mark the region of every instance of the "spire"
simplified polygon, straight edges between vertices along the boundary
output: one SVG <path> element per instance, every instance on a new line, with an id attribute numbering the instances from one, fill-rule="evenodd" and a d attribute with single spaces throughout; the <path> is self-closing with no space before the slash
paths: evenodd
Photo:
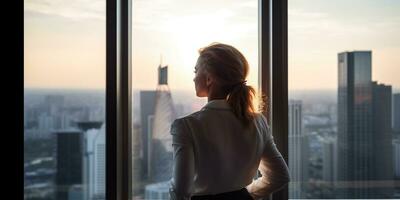
<path id="1" fill-rule="evenodd" d="M 168 65 L 163 66 L 162 63 L 162 54 L 160 54 L 160 63 L 158 69 L 158 85 L 167 85 L 168 75 Z"/>
<path id="2" fill-rule="evenodd" d="M 161 68 L 162 64 L 162 54 L 160 52 L 160 63 L 159 65 Z"/>

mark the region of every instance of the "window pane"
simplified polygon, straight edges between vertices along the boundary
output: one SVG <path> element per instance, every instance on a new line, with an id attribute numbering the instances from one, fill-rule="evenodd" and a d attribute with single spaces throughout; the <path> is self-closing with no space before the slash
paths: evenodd
<path id="1" fill-rule="evenodd" d="M 105 199 L 105 63 L 105 1 L 96 0 L 90 1 L 79 0 L 69 1 L 50 1 L 25 0 L 24 5 L 24 120 L 24 199 L 55 199 L 59 200 L 82 199 Z"/>
<path id="2" fill-rule="evenodd" d="M 132 45 L 133 53 L 132 57 L 133 107 L 133 193 L 135 199 L 165 199 L 169 198 L 167 181 L 172 177 L 172 149 L 170 131 L 170 126 L 173 120 L 199 110 L 205 105 L 207 99 L 196 97 L 193 80 L 194 76 L 194 69 L 198 55 L 198 49 L 214 42 L 219 42 L 232 45 L 241 51 L 248 60 L 250 67 L 250 71 L 247 79 L 249 84 L 258 89 L 258 2 L 253 0 L 243 1 L 185 1 L 174 0 L 170 1 L 139 0 L 133 2 L 133 26 Z"/>
<path id="3" fill-rule="evenodd" d="M 352 0 L 321 1 L 313 0 L 291 0 L 288 7 L 289 71 L 289 165 L 291 172 L 292 180 L 289 186 L 289 197 L 294 199 L 302 198 L 378 199 L 399 198 L 400 147 L 398 126 L 399 106 L 400 73 L 398 52 L 400 52 L 400 23 L 399 19 L 400 1 Z"/>

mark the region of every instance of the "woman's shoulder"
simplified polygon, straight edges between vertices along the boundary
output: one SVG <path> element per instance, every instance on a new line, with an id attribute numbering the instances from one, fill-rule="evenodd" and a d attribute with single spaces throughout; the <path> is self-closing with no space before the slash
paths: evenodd
<path id="1" fill-rule="evenodd" d="M 269 128 L 268 122 L 266 118 L 263 113 L 256 112 L 255 114 L 254 112 L 254 117 L 255 119 L 258 123 L 266 128 Z"/>
<path id="2" fill-rule="evenodd" d="M 199 118 L 199 114 L 200 116 L 202 111 L 197 111 L 192 113 L 179 117 L 176 119 L 175 120 L 183 121 L 188 120 L 193 120 Z"/>
<path id="3" fill-rule="evenodd" d="M 196 111 L 198 112 L 194 112 L 190 114 L 182 116 L 177 118 L 173 121 L 172 125 L 183 124 L 189 122 L 187 121 L 191 122 L 199 120 L 199 116 L 201 113 L 201 111 Z"/>
<path id="4" fill-rule="evenodd" d="M 266 118 L 263 113 L 255 113 L 255 119 L 258 129 L 262 134 L 264 139 L 267 140 L 271 139 L 272 135 L 270 127 Z"/>

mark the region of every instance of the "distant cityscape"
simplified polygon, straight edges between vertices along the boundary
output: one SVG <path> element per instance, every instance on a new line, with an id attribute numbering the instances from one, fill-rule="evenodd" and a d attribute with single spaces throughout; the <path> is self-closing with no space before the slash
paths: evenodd
<path id="1" fill-rule="evenodd" d="M 400 178 L 400 91 L 396 91 L 390 86 L 371 81 L 371 51 L 364 52 L 343 52 L 338 55 L 338 90 L 302 91 L 289 91 L 289 141 L 289 166 L 292 179 L 289 185 L 289 199 L 312 198 L 400 198 L 399 182 Z M 24 199 L 91 200 L 105 199 L 105 91 L 97 90 L 47 90 L 25 89 L 24 116 Z M 198 111 L 206 102 L 206 98 L 196 98 L 193 91 L 170 91 L 168 84 L 168 66 L 158 66 L 158 86 L 152 90 L 133 90 L 132 106 L 133 130 L 132 146 L 133 176 L 133 199 L 168 199 L 168 183 L 172 174 L 172 149 L 169 131 L 170 125 L 174 119 Z"/>
<path id="2" fill-rule="evenodd" d="M 289 166 L 292 179 L 289 188 L 289 198 L 296 199 L 322 198 L 359 199 L 371 199 L 400 198 L 400 187 L 399 183 L 400 173 L 400 124 L 400 93 L 392 93 L 392 87 L 371 80 L 372 74 L 371 51 L 354 51 L 338 53 L 338 90 L 334 98 L 324 100 L 316 95 L 310 96 L 306 99 L 292 96 L 289 101 L 288 113 L 289 125 Z"/>

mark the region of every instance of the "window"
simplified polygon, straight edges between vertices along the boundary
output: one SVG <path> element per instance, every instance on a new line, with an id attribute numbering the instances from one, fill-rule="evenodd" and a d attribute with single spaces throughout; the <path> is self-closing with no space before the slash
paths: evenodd
<path id="1" fill-rule="evenodd" d="M 315 1 L 291 0 L 288 5 L 289 79 L 289 139 L 289 166 L 292 178 L 289 188 L 289 197 L 294 199 L 303 198 L 379 199 L 400 198 L 398 178 L 399 164 L 399 135 L 395 133 L 396 120 L 391 120 L 398 112 L 395 96 L 400 92 L 400 80 L 397 75 L 400 71 L 397 65 L 400 61 L 397 55 L 400 49 L 398 11 L 400 7 L 399 2 L 366 0 L 338 1 Z"/>
<path id="2" fill-rule="evenodd" d="M 202 108 L 208 99 L 196 97 L 193 80 L 194 76 L 193 72 L 198 55 L 198 49 L 214 42 L 226 43 L 232 45 L 240 50 L 248 60 L 250 69 L 247 79 L 249 84 L 253 86 L 258 90 L 258 61 L 258 40 L 258 2 L 253 0 L 243 1 L 133 1 L 132 20 L 132 89 L 133 93 L 132 104 L 133 127 L 132 134 L 132 175 L 133 199 L 169 199 L 168 182 L 171 178 L 172 172 L 172 152 L 171 137 L 169 132 L 170 126 L 174 119 L 185 116 Z"/>
<path id="3" fill-rule="evenodd" d="M 24 8 L 24 151 L 24 199 L 105 199 L 105 73 L 106 69 L 105 60 L 105 35 L 105 1 L 99 1 L 91 2 L 78 0 L 65 2 L 43 1 L 24 1 Z"/>

